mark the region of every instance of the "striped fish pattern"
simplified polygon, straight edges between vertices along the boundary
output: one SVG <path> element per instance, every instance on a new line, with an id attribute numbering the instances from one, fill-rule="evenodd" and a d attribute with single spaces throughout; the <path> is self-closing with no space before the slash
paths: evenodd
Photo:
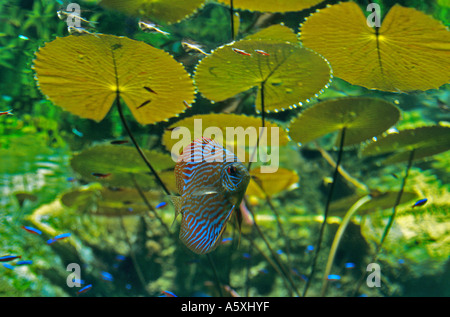
<path id="1" fill-rule="evenodd" d="M 175 167 L 176 183 L 180 196 L 171 196 L 175 207 L 175 219 L 180 212 L 182 219 L 179 238 L 190 250 L 198 254 L 203 254 L 213 251 L 217 246 L 229 220 L 235 210 L 239 206 L 250 180 L 250 175 L 245 167 L 232 152 L 224 148 L 216 142 L 208 138 L 203 137 L 193 141 L 190 145 L 185 148 L 179 158 Z"/>

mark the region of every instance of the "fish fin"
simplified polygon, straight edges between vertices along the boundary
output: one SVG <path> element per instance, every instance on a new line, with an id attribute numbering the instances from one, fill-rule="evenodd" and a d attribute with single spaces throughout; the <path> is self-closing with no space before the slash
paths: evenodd
<path id="1" fill-rule="evenodd" d="M 182 203 L 182 197 L 180 196 L 170 196 L 170 198 L 174 206 L 175 210 L 175 216 L 171 226 L 171 229 L 176 221 L 178 214 L 181 213 Z"/>
<path id="2" fill-rule="evenodd" d="M 226 217 L 223 225 L 219 233 L 216 238 L 215 242 L 212 244 L 213 246 L 211 250 L 213 250 L 219 245 L 220 241 L 221 238 L 226 228 L 226 225 L 229 220 L 230 219 L 234 209 L 235 209 L 235 205 L 233 205 L 231 209 L 228 213 Z"/>

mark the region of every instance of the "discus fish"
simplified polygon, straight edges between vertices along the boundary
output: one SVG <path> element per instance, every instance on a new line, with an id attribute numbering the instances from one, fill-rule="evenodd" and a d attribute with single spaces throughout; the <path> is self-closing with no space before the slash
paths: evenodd
<path id="1" fill-rule="evenodd" d="M 181 196 L 171 196 L 175 209 L 175 220 L 179 213 L 183 214 L 179 238 L 192 252 L 199 254 L 204 254 L 212 251 L 220 244 L 222 235 L 235 209 L 239 206 L 250 180 L 250 176 L 246 168 L 231 151 L 227 150 L 211 139 L 203 137 L 195 140 L 183 150 L 175 167 L 176 185 Z"/>

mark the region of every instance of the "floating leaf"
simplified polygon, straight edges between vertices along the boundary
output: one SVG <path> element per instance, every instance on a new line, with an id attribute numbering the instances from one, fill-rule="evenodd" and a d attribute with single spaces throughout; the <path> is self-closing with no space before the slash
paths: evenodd
<path id="1" fill-rule="evenodd" d="M 232 97 L 239 93 L 255 88 L 259 89 L 264 84 L 264 104 L 266 112 L 283 110 L 289 107 L 296 107 L 297 103 L 308 100 L 313 97 L 318 96 L 329 83 L 331 78 L 331 70 L 327 61 L 311 50 L 301 47 L 297 44 L 284 41 L 266 39 L 273 35 L 263 33 L 262 39 L 257 39 L 258 35 L 252 35 L 252 39 L 246 39 L 220 47 L 201 61 L 197 67 L 195 78 L 199 91 L 207 98 L 214 101 L 222 101 Z M 256 102 L 257 107 L 261 110 L 261 97 L 258 92 Z M 292 31 L 285 31 L 282 36 L 290 38 Z"/>
<path id="2" fill-rule="evenodd" d="M 99 3 L 104 7 L 114 9 L 129 15 L 138 16 L 169 23 L 175 23 L 192 14 L 206 1 L 204 0 L 158 0 L 103 0 Z"/>
<path id="3" fill-rule="evenodd" d="M 300 11 L 309 8 L 318 4 L 325 0 L 280 0 L 276 1 L 270 0 L 233 0 L 233 6 L 236 8 L 245 10 L 267 12 L 281 12 Z M 226 5 L 230 5 L 230 0 L 219 0 L 217 1 Z"/>
<path id="4" fill-rule="evenodd" d="M 369 144 L 363 149 L 362 154 L 367 156 L 372 155 L 378 155 L 383 154 L 392 153 L 394 154 L 384 161 L 385 164 L 395 163 L 409 160 L 410 152 L 414 149 L 414 160 L 420 159 L 446 151 L 450 149 L 450 127 L 440 126 L 429 126 L 419 128 L 402 130 L 395 134 L 390 134 L 380 138 L 376 141 Z"/>
<path id="5" fill-rule="evenodd" d="M 283 168 L 278 168 L 277 172 L 271 173 L 262 173 L 259 167 L 250 171 L 251 178 L 252 178 L 247 189 L 246 194 L 249 195 L 254 195 L 265 199 L 265 194 L 270 197 L 274 196 L 284 191 L 291 190 L 298 187 L 299 178 L 298 174 L 294 171 Z"/>
<path id="6" fill-rule="evenodd" d="M 126 188 L 113 189 L 103 188 L 88 188 L 86 189 L 78 189 L 70 191 L 62 195 L 61 202 L 68 207 L 75 208 L 81 212 L 87 212 L 92 215 L 113 216 L 130 216 L 145 213 L 149 211 L 138 191 L 136 189 Z M 150 202 L 161 201 L 161 195 L 157 192 L 144 192 L 144 194 Z"/>
<path id="7" fill-rule="evenodd" d="M 332 99 L 321 102 L 303 111 L 291 124 L 289 130 L 289 135 L 296 142 L 304 144 L 308 142 L 332 132 L 338 131 L 345 127 L 346 129 L 344 145 L 349 145 L 359 143 L 378 135 L 385 131 L 396 123 L 400 117 L 400 112 L 394 105 L 381 99 L 357 97 Z"/>
<path id="8" fill-rule="evenodd" d="M 388 91 L 404 91 L 433 89 L 449 82 L 450 78 L 450 33 L 440 22 L 425 14 L 412 8 L 406 8 L 399 5 L 394 5 L 386 15 L 379 29 L 368 26 L 367 19 L 358 5 L 352 1 L 330 6 L 311 15 L 301 27 L 301 40 L 304 45 L 320 53 L 331 63 L 335 76 L 354 84 L 363 86 L 367 88 Z"/>
<path id="9" fill-rule="evenodd" d="M 269 40 L 284 41 L 292 43 L 297 43 L 298 41 L 297 35 L 288 27 L 280 24 L 276 24 L 265 28 L 256 33 L 246 36 L 244 40 Z"/>
<path id="10" fill-rule="evenodd" d="M 71 165 L 74 170 L 81 175 L 84 180 L 92 182 L 96 181 L 110 186 L 119 187 L 134 187 L 133 176 L 139 186 L 147 189 L 155 186 L 154 176 L 149 171 L 147 166 L 140 157 L 135 148 L 126 146 L 101 145 L 87 149 L 76 155 L 71 160 Z M 151 158 L 153 166 L 168 187 L 174 189 L 175 180 L 173 174 L 173 170 L 175 163 L 169 155 L 156 151 L 144 151 L 146 157 Z M 93 173 L 105 174 L 105 177 L 95 177 Z"/>
<path id="11" fill-rule="evenodd" d="M 175 61 L 169 54 L 144 43 L 126 38 L 109 35 L 97 34 L 96 35 L 70 36 L 57 39 L 47 44 L 37 52 L 34 66 L 41 91 L 56 104 L 68 111 L 79 116 L 99 121 L 103 119 L 110 109 L 116 97 L 117 90 L 131 111 L 136 120 L 142 124 L 149 124 L 165 120 L 178 114 L 186 109 L 185 103 L 192 104 L 194 97 L 194 89 L 192 81 L 182 65 Z"/>
<path id="12" fill-rule="evenodd" d="M 169 127 L 165 132 L 162 138 L 162 142 L 168 151 L 174 151 L 174 156 L 180 153 L 184 146 L 174 146 L 181 140 L 186 147 L 191 141 L 202 136 L 210 137 L 208 133 L 216 131 L 211 127 L 217 127 L 221 133 L 211 135 L 219 144 L 224 145 L 224 144 L 234 152 L 242 162 L 248 161 L 247 157 L 245 153 L 241 153 L 240 149 L 245 149 L 251 147 L 253 150 L 261 131 L 261 118 L 234 114 L 208 114 L 204 115 L 198 115 L 180 120 Z M 267 140 L 267 143 L 260 142 L 269 146 L 281 146 L 286 145 L 289 140 L 287 133 L 276 124 L 266 120 L 265 124 L 267 135 L 261 135 L 261 139 Z M 186 137 L 182 131 L 176 132 L 180 128 L 188 129 L 190 135 Z M 237 136 L 245 137 L 242 144 Z M 279 134 L 272 134 L 272 131 Z M 184 139 L 180 140 L 181 136 Z"/>
<path id="13" fill-rule="evenodd" d="M 391 208 L 394 206 L 398 196 L 398 192 L 387 192 L 383 193 L 377 193 L 376 195 L 372 195 L 372 199 L 358 208 L 358 214 L 363 215 L 374 211 L 386 209 Z M 337 216 L 342 216 L 349 210 L 351 206 L 365 195 L 351 195 L 353 196 L 345 197 L 333 202 L 330 205 L 330 215 Z M 401 199 L 400 204 L 404 204 L 417 198 L 419 196 L 415 193 L 411 192 L 403 192 Z"/>

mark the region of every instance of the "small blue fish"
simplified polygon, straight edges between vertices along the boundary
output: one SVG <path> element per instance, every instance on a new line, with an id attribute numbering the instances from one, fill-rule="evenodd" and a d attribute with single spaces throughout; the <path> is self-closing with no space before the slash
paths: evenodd
<path id="1" fill-rule="evenodd" d="M 310 252 L 314 250 L 314 246 L 310 245 L 309 244 L 306 248 L 305 252 Z"/>
<path id="2" fill-rule="evenodd" d="M 252 256 L 248 253 L 243 253 L 243 258 L 246 259 L 250 259 L 251 257 Z"/>
<path id="3" fill-rule="evenodd" d="M 232 238 L 229 237 L 227 238 L 222 239 L 221 243 L 224 244 L 232 241 Z"/>
<path id="4" fill-rule="evenodd" d="M 24 261 L 19 261 L 15 263 L 16 266 L 27 265 L 29 265 L 33 263 L 31 260 L 22 260 Z"/>
<path id="5" fill-rule="evenodd" d="M 66 233 L 58 235 L 53 238 L 48 240 L 47 243 L 48 244 L 52 244 L 57 241 L 60 240 L 64 239 L 71 236 L 71 233 Z"/>
<path id="6" fill-rule="evenodd" d="M 165 291 L 160 292 L 166 296 L 162 296 L 165 297 L 176 297 L 178 296 L 173 293 L 174 292 L 168 291 L 167 290 Z"/>
<path id="7" fill-rule="evenodd" d="M 118 261 L 123 261 L 127 258 L 123 255 L 117 255 L 115 259 Z"/>
<path id="8" fill-rule="evenodd" d="M 77 294 L 81 294 L 86 292 L 90 290 L 92 288 L 92 284 L 90 284 L 86 286 L 81 289 L 77 292 Z"/>
<path id="9" fill-rule="evenodd" d="M 192 252 L 199 254 L 203 254 L 213 251 L 220 243 L 220 239 L 235 209 L 239 206 L 250 180 L 250 176 L 246 168 L 231 151 L 226 149 L 211 139 L 203 137 L 195 140 L 183 150 L 175 167 L 176 185 L 181 196 L 171 196 L 175 209 L 175 219 L 180 212 L 182 216 L 181 228 L 179 238 Z"/>
<path id="10" fill-rule="evenodd" d="M 35 228 L 28 226 L 22 226 L 22 228 L 28 232 L 39 235 L 43 234 L 42 233 L 41 231 Z"/>
<path id="11" fill-rule="evenodd" d="M 11 108 L 11 110 L 7 110 L 7 111 L 0 112 L 0 116 L 7 115 L 13 115 L 12 110 Z"/>
<path id="12" fill-rule="evenodd" d="M 345 263 L 345 268 L 352 269 L 350 268 L 355 268 L 355 264 L 351 262 L 347 262 L 349 263 Z"/>
<path id="13" fill-rule="evenodd" d="M 22 257 L 19 255 L 20 256 L 12 255 L 8 255 L 6 256 L 1 256 L 0 258 L 0 262 L 6 262 L 11 261 Z"/>
<path id="14" fill-rule="evenodd" d="M 102 278 L 103 279 L 107 281 L 112 281 L 114 280 L 113 276 L 109 273 L 104 271 L 101 272 Z"/>
<path id="15" fill-rule="evenodd" d="M 157 209 L 159 209 L 164 207 L 168 204 L 166 202 L 162 202 L 158 204 L 154 207 Z"/>
<path id="16" fill-rule="evenodd" d="M 80 279 L 75 279 L 75 278 L 71 281 L 74 283 L 82 285 L 85 284 L 85 281 Z"/>
<path id="17" fill-rule="evenodd" d="M 12 270 L 14 269 L 14 266 L 10 264 L 4 263 L 5 264 L 1 264 L 6 268 Z"/>
<path id="18" fill-rule="evenodd" d="M 73 128 L 72 130 L 72 134 L 73 133 L 77 136 L 81 138 L 82 136 L 83 138 L 84 134 L 75 128 Z"/>
<path id="19" fill-rule="evenodd" d="M 329 274 L 331 275 L 328 275 L 327 279 L 330 280 L 339 280 L 342 278 L 338 275 L 334 274 Z"/>
<path id="20" fill-rule="evenodd" d="M 427 203 L 428 199 L 426 198 L 424 199 L 418 200 L 412 207 L 412 208 L 420 206 L 422 206 Z"/>

